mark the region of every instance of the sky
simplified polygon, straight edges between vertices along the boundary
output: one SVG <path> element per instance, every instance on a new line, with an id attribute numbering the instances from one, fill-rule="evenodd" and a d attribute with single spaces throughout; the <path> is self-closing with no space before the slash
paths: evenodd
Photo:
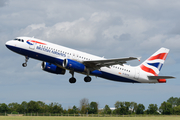
<path id="1" fill-rule="evenodd" d="M 180 48 L 180 0 L 124 0 L 50 0 L 30 0 L 26 1 L 22 0 L 0 0 L 0 53 L 1 57 L 0 62 L 0 103 L 4 103 L 8 104 L 14 102 L 21 103 L 23 100 L 28 102 L 31 100 L 38 101 L 42 101 L 49 105 L 52 102 L 59 102 L 65 110 L 75 105 L 79 108 L 81 99 L 86 98 L 91 102 L 94 101 L 99 104 L 99 108 L 103 108 L 106 104 L 113 108 L 116 101 L 126 101 L 144 104 L 147 110 L 149 104 L 157 104 L 158 108 L 164 100 L 165 101 L 171 97 L 180 97 L 180 83 L 179 79 L 180 55 L 179 56 Z M 174 76 L 177 78 L 168 80 L 166 84 L 136 84 L 119 82 L 115 82 L 104 79 L 93 77 L 91 83 L 84 83 L 84 77 L 86 76 L 76 73 L 75 74 L 77 81 L 75 84 L 68 83 L 71 76 L 67 70 L 65 75 L 55 75 L 41 70 L 41 65 L 42 61 L 38 61 L 33 59 L 29 59 L 27 68 L 23 68 L 22 64 L 25 60 L 24 56 L 21 56 L 12 52 L 5 47 L 5 43 L 9 40 L 11 40 L 19 36 L 25 36 L 38 38 L 44 40 L 57 44 L 89 53 L 102 57 L 108 58 L 135 57 L 142 57 L 141 62 L 137 61 L 131 61 L 127 63 L 132 66 L 136 66 L 145 60 L 156 51 L 162 47 L 167 47 L 170 51 L 164 65 L 159 75 L 165 75 Z"/>

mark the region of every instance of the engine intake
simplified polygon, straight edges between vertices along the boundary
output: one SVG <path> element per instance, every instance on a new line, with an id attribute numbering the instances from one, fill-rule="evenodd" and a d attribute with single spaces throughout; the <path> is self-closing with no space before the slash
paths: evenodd
<path id="1" fill-rule="evenodd" d="M 65 69 L 60 68 L 53 64 L 51 64 L 47 62 L 42 62 L 41 68 L 43 69 L 41 70 L 45 70 L 44 71 L 56 74 L 60 74 L 64 75 L 66 71 Z"/>
<path id="2" fill-rule="evenodd" d="M 63 67 L 67 69 L 76 71 L 80 72 L 84 72 L 86 69 L 85 65 L 77 61 L 76 61 L 69 59 L 64 59 L 63 63 Z"/>

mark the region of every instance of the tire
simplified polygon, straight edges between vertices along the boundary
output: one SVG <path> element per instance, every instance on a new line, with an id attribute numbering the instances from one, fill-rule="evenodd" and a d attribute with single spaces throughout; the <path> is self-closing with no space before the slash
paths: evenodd
<path id="1" fill-rule="evenodd" d="M 22 66 L 25 67 L 28 65 L 25 63 L 23 63 Z"/>
<path id="2" fill-rule="evenodd" d="M 84 78 L 85 83 L 86 82 L 91 82 L 91 77 L 87 76 Z"/>
<path id="3" fill-rule="evenodd" d="M 72 77 L 72 78 L 69 79 L 70 84 L 71 83 L 75 83 L 76 81 L 76 79 Z"/>

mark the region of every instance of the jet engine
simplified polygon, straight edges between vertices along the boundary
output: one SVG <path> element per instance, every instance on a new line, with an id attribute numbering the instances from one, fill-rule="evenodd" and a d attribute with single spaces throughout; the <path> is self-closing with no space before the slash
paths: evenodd
<path id="1" fill-rule="evenodd" d="M 51 64 L 47 62 L 42 62 L 41 68 L 43 69 L 41 70 L 45 70 L 44 71 L 56 74 L 60 74 L 64 75 L 66 71 L 65 69 L 60 68 L 53 64 Z"/>
<path id="2" fill-rule="evenodd" d="M 63 63 L 63 67 L 67 69 L 76 71 L 80 72 L 84 72 L 86 69 L 85 65 L 77 61 L 76 61 L 69 59 L 64 59 Z"/>

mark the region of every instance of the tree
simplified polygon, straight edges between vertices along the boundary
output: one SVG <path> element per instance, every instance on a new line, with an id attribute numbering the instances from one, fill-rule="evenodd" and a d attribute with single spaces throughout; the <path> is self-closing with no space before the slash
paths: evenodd
<path id="1" fill-rule="evenodd" d="M 3 113 L 10 111 L 9 110 L 8 106 L 4 103 L 0 104 L 0 112 Z"/>
<path id="2" fill-rule="evenodd" d="M 65 108 L 63 111 L 63 114 L 68 114 L 68 112 Z"/>
<path id="3" fill-rule="evenodd" d="M 68 113 L 71 114 L 77 114 L 78 112 L 78 108 L 74 105 L 73 107 L 68 109 Z"/>
<path id="4" fill-rule="evenodd" d="M 28 104 L 26 101 L 24 101 L 21 103 L 21 107 L 22 113 L 27 113 L 28 112 L 27 108 Z"/>
<path id="5" fill-rule="evenodd" d="M 125 102 L 126 114 L 130 113 L 129 112 L 130 106 L 131 106 L 131 102 Z"/>
<path id="6" fill-rule="evenodd" d="M 80 100 L 80 106 L 81 112 L 82 114 L 86 114 L 87 113 L 87 109 L 89 105 L 88 99 L 86 98 L 84 98 Z"/>
<path id="7" fill-rule="evenodd" d="M 144 114 L 144 112 L 145 108 L 143 104 L 138 104 L 137 107 L 136 114 Z"/>
<path id="8" fill-rule="evenodd" d="M 105 105 L 104 110 L 103 108 L 103 113 L 106 114 L 111 114 L 111 110 L 108 105 Z"/>
<path id="9" fill-rule="evenodd" d="M 180 98 L 177 99 L 177 104 L 175 105 L 179 106 L 180 104 Z"/>
<path id="10" fill-rule="evenodd" d="M 177 106 L 173 108 L 174 112 L 174 114 L 179 115 L 180 115 L 180 105 L 178 106 Z"/>
<path id="11" fill-rule="evenodd" d="M 39 106 L 39 111 L 37 112 L 42 113 L 48 112 L 48 110 L 46 108 L 46 104 L 45 103 L 41 101 L 37 101 L 37 102 Z"/>
<path id="12" fill-rule="evenodd" d="M 21 112 L 21 108 L 20 104 L 16 103 L 10 103 L 9 102 L 8 107 L 10 110 L 10 112 L 14 112 L 13 111 L 17 112 Z"/>
<path id="13" fill-rule="evenodd" d="M 149 114 L 158 114 L 157 111 L 158 109 L 157 104 L 149 104 L 147 112 Z"/>
<path id="14" fill-rule="evenodd" d="M 168 115 L 172 114 L 172 104 L 168 102 L 166 102 L 164 101 L 161 105 L 159 109 L 162 109 L 163 112 L 161 113 L 164 114 Z"/>
<path id="15" fill-rule="evenodd" d="M 178 98 L 177 97 L 173 98 L 175 97 L 171 97 L 166 101 L 172 104 L 173 106 L 177 105 L 178 101 Z"/>
<path id="16" fill-rule="evenodd" d="M 31 113 L 37 113 L 38 112 L 40 108 L 38 103 L 34 101 L 31 100 L 27 105 L 28 112 Z"/>
<path id="17" fill-rule="evenodd" d="M 52 113 L 59 113 L 63 112 L 63 108 L 62 108 L 61 104 L 55 103 L 51 103 L 49 106 L 49 112 Z"/>
<path id="18" fill-rule="evenodd" d="M 137 103 L 135 102 L 131 102 L 130 105 L 131 110 L 134 112 L 137 110 Z"/>
<path id="19" fill-rule="evenodd" d="M 95 102 L 91 102 L 88 108 L 88 113 L 91 114 L 97 114 L 98 112 L 98 104 Z"/>
<path id="20" fill-rule="evenodd" d="M 125 115 L 129 113 L 128 112 L 126 105 L 125 107 L 125 102 L 121 102 L 117 101 L 115 104 L 115 106 L 116 110 L 115 108 L 116 114 L 121 114 Z"/>
<path id="21" fill-rule="evenodd" d="M 72 109 L 73 111 L 73 113 L 77 114 L 78 112 L 78 108 L 74 105 Z"/>

